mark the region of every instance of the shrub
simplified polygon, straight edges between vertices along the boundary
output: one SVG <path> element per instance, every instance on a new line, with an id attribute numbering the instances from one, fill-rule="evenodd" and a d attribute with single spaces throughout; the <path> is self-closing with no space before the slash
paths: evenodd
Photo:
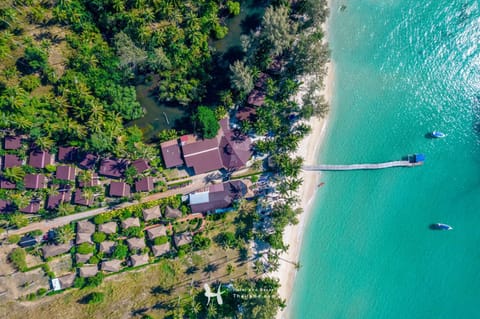
<path id="1" fill-rule="evenodd" d="M 77 247 L 76 252 L 80 254 L 88 254 L 93 253 L 94 249 L 94 246 L 90 244 L 86 243 L 82 243 Z"/>
<path id="2" fill-rule="evenodd" d="M 226 2 L 226 4 L 227 8 L 230 14 L 235 15 L 241 14 L 240 13 L 240 3 L 235 1 L 230 1 L 230 0 Z"/>
<path id="3" fill-rule="evenodd" d="M 84 287 L 85 283 L 85 278 L 81 277 L 76 277 L 74 281 L 73 287 L 74 286 L 76 288 L 80 288 Z"/>
<path id="4" fill-rule="evenodd" d="M 88 262 L 91 264 L 97 264 L 101 261 L 100 260 L 97 256 L 94 256 L 90 257 L 90 258 Z"/>
<path id="5" fill-rule="evenodd" d="M 99 286 L 103 281 L 104 277 L 105 276 L 101 273 L 97 273 L 95 276 L 87 278 L 85 282 L 85 286 L 83 287 L 87 287 L 91 288 Z"/>
<path id="6" fill-rule="evenodd" d="M 9 261 L 14 264 L 15 267 L 20 271 L 24 272 L 27 270 L 26 257 L 26 253 L 24 249 L 22 248 L 16 248 L 12 250 L 12 251 L 9 255 Z"/>
<path id="7" fill-rule="evenodd" d="M 192 243 L 192 247 L 196 250 L 201 250 L 209 248 L 211 244 L 211 239 L 207 237 L 204 237 L 198 234 L 197 234 L 193 236 Z"/>
<path id="8" fill-rule="evenodd" d="M 122 260 L 126 258 L 128 254 L 128 247 L 122 244 L 119 244 L 115 246 L 112 254 L 112 258 Z"/>
<path id="9" fill-rule="evenodd" d="M 97 225 L 105 223 L 111 221 L 112 218 L 111 217 L 109 214 L 100 214 L 96 216 L 95 216 L 93 220 L 93 222 Z"/>
<path id="10" fill-rule="evenodd" d="M 166 236 L 162 236 L 155 238 L 153 242 L 154 242 L 154 245 L 160 245 L 164 244 L 168 242 L 168 237 Z"/>
<path id="11" fill-rule="evenodd" d="M 140 238 L 144 237 L 143 229 L 140 227 L 134 226 L 123 230 L 122 233 L 124 236 L 129 237 L 136 237 Z"/>
<path id="12" fill-rule="evenodd" d="M 7 239 L 10 244 L 16 244 L 20 241 L 21 237 L 20 235 L 12 235 L 7 238 L 9 239 Z"/>
<path id="13" fill-rule="evenodd" d="M 30 232 L 30 235 L 35 237 L 40 236 L 44 233 L 42 231 L 37 229 L 38 230 L 34 230 Z"/>
<path id="14" fill-rule="evenodd" d="M 95 232 L 92 237 L 92 240 L 96 243 L 100 243 L 106 240 L 106 236 L 107 237 L 105 233 L 101 232 Z"/>
<path id="15" fill-rule="evenodd" d="M 91 293 L 85 297 L 85 302 L 88 304 L 97 304 L 103 302 L 104 298 L 105 297 L 103 293 L 99 292 L 93 292 Z"/>
<path id="16" fill-rule="evenodd" d="M 120 219 L 123 220 L 127 219 L 128 218 L 132 217 L 132 211 L 129 209 L 123 209 L 121 212 Z"/>
<path id="17" fill-rule="evenodd" d="M 45 168 L 48 171 L 46 172 L 52 173 L 56 171 L 56 166 L 54 165 L 46 165 Z"/>
<path id="18" fill-rule="evenodd" d="M 39 288 L 37 291 L 37 296 L 42 296 L 46 294 L 48 290 L 45 288 Z"/>

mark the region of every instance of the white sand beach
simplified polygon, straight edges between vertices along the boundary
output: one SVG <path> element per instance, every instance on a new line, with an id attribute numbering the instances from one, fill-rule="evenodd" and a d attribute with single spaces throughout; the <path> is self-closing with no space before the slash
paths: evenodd
<path id="1" fill-rule="evenodd" d="M 279 278 L 281 285 L 279 291 L 280 297 L 286 299 L 288 305 L 293 287 L 297 270 L 294 263 L 298 262 L 305 226 L 309 219 L 311 208 L 315 193 L 317 191 L 320 178 L 320 173 L 316 172 L 302 172 L 303 183 L 298 192 L 301 200 L 300 204 L 304 211 L 299 217 L 299 224 L 292 226 L 287 226 L 284 232 L 284 242 L 289 245 L 289 250 L 281 255 L 280 266 L 273 276 Z M 312 128 L 311 133 L 303 139 L 297 151 L 296 155 L 304 158 L 304 164 L 314 164 L 328 125 L 328 115 L 325 119 L 312 118 L 309 123 Z M 325 82 L 325 87 L 322 92 L 327 102 L 331 102 L 334 80 L 334 66 L 331 62 L 327 65 L 328 73 Z M 288 306 L 285 310 L 278 313 L 277 319 L 288 317 Z"/>

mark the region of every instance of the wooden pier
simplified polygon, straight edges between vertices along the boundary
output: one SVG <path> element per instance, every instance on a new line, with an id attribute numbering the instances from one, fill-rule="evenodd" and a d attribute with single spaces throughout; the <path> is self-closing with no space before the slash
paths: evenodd
<path id="1" fill-rule="evenodd" d="M 390 162 L 379 163 L 373 164 L 362 164 L 340 165 L 324 165 L 302 166 L 302 169 L 306 171 L 335 171 L 356 170 L 372 170 L 389 168 L 396 167 L 411 167 L 418 166 L 423 164 L 423 162 L 398 161 L 392 161 Z"/>

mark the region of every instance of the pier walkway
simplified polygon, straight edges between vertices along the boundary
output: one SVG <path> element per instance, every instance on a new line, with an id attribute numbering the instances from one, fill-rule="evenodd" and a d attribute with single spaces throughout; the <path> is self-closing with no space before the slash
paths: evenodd
<path id="1" fill-rule="evenodd" d="M 302 166 L 302 169 L 306 171 L 332 171 L 355 170 L 367 170 L 382 169 L 396 167 L 412 167 L 422 165 L 423 162 L 398 161 L 397 161 L 393 161 L 389 162 L 380 163 L 372 164 L 362 164 L 340 165 L 319 165 L 307 166 L 309 165 Z"/>

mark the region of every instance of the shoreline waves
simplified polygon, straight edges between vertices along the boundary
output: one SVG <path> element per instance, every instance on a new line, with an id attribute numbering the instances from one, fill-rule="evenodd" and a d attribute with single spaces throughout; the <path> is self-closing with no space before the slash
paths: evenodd
<path id="1" fill-rule="evenodd" d="M 298 191 L 300 202 L 303 212 L 298 216 L 299 222 L 297 225 L 290 225 L 286 227 L 283 236 L 284 242 L 289 246 L 288 250 L 280 255 L 280 265 L 277 271 L 271 275 L 279 279 L 281 286 L 278 291 L 281 298 L 287 299 L 287 307 L 282 311 L 277 314 L 277 319 L 284 318 L 288 318 L 289 308 L 288 304 L 293 288 L 296 274 L 298 269 L 293 263 L 298 262 L 300 254 L 305 227 L 309 219 L 313 203 L 320 178 L 320 172 L 308 172 L 302 171 L 301 176 L 303 182 Z M 300 144 L 295 156 L 301 156 L 304 160 L 304 164 L 315 164 L 317 156 L 323 142 L 328 124 L 330 113 L 324 118 L 314 118 L 310 119 L 309 123 L 312 129 L 309 135 L 304 138 Z M 327 75 L 321 93 L 329 105 L 331 102 L 334 83 L 334 66 L 332 60 L 326 64 L 327 70 Z M 326 32 L 328 28 L 324 28 Z"/>

